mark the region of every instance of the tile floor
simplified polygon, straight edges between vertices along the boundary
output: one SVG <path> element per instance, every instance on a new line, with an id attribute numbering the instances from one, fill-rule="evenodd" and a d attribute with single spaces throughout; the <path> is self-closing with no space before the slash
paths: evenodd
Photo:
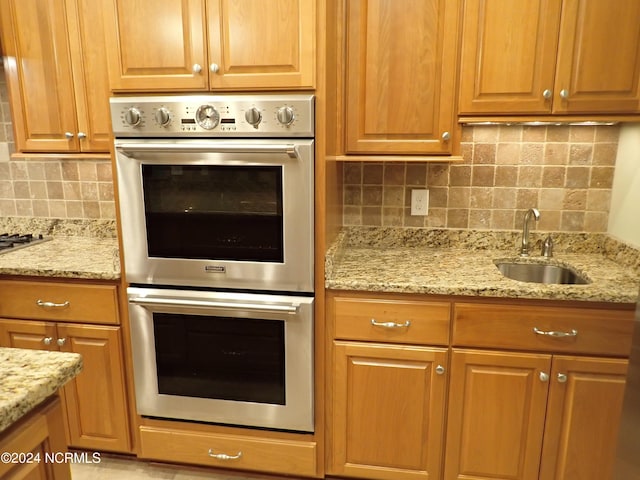
<path id="1" fill-rule="evenodd" d="M 71 463 L 72 480 L 211 480 L 296 480 L 292 477 L 268 476 L 243 472 L 215 470 L 193 467 L 185 467 L 153 463 L 125 457 L 101 454 L 99 463 Z"/>

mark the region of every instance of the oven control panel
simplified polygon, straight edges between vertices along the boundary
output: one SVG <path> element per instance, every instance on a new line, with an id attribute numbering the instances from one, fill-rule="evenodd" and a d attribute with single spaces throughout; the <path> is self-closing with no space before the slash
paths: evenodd
<path id="1" fill-rule="evenodd" d="M 116 137 L 310 137 L 314 137 L 314 96 L 306 94 L 264 94 L 262 95 L 181 95 L 121 97 L 111 97 L 110 104 L 113 132 Z"/>

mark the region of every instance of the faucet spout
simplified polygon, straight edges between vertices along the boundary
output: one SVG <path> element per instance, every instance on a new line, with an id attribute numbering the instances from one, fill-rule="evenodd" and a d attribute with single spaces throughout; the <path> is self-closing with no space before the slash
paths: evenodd
<path id="1" fill-rule="evenodd" d="M 538 221 L 540 217 L 539 211 L 535 208 L 530 208 L 525 214 L 523 224 L 522 239 L 520 253 L 520 257 L 525 257 L 529 256 L 529 225 L 531 217 Z"/>

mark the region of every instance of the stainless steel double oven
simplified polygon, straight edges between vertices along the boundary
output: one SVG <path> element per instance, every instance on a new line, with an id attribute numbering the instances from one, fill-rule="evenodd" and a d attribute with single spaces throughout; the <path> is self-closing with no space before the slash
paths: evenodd
<path id="1" fill-rule="evenodd" d="M 313 364 L 314 112 L 312 95 L 206 95 L 115 97 L 111 100 L 125 272 L 127 282 L 136 393 L 138 413 L 144 416 L 304 432 L 313 432 Z"/>

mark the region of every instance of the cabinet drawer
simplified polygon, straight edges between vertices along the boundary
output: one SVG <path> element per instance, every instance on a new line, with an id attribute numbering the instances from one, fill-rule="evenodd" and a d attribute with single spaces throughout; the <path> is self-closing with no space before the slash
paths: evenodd
<path id="1" fill-rule="evenodd" d="M 482 304 L 456 303 L 454 309 L 453 346 L 464 346 L 574 353 L 619 356 L 629 356 L 633 326 L 633 311 L 619 311 L 600 309 Z"/>
<path id="2" fill-rule="evenodd" d="M 405 343 L 439 345 L 447 345 L 449 340 L 450 306 L 449 302 L 426 302 L 377 298 L 333 297 L 330 301 L 329 311 L 333 313 L 335 338 L 340 339 L 398 343 Z"/>
<path id="3" fill-rule="evenodd" d="M 108 324 L 119 324 L 118 313 L 117 290 L 116 285 L 105 285 L 20 281 L 0 281 L 0 317 L 45 320 L 82 322 Z"/>
<path id="4" fill-rule="evenodd" d="M 179 430 L 140 426 L 140 456 L 147 459 L 201 465 L 276 473 L 298 476 L 316 476 L 316 443 L 312 442 L 262 438 L 236 435 L 199 433 Z M 238 458 L 221 459 L 212 457 L 209 452 L 213 454 L 224 454 L 230 456 L 241 454 Z"/>

